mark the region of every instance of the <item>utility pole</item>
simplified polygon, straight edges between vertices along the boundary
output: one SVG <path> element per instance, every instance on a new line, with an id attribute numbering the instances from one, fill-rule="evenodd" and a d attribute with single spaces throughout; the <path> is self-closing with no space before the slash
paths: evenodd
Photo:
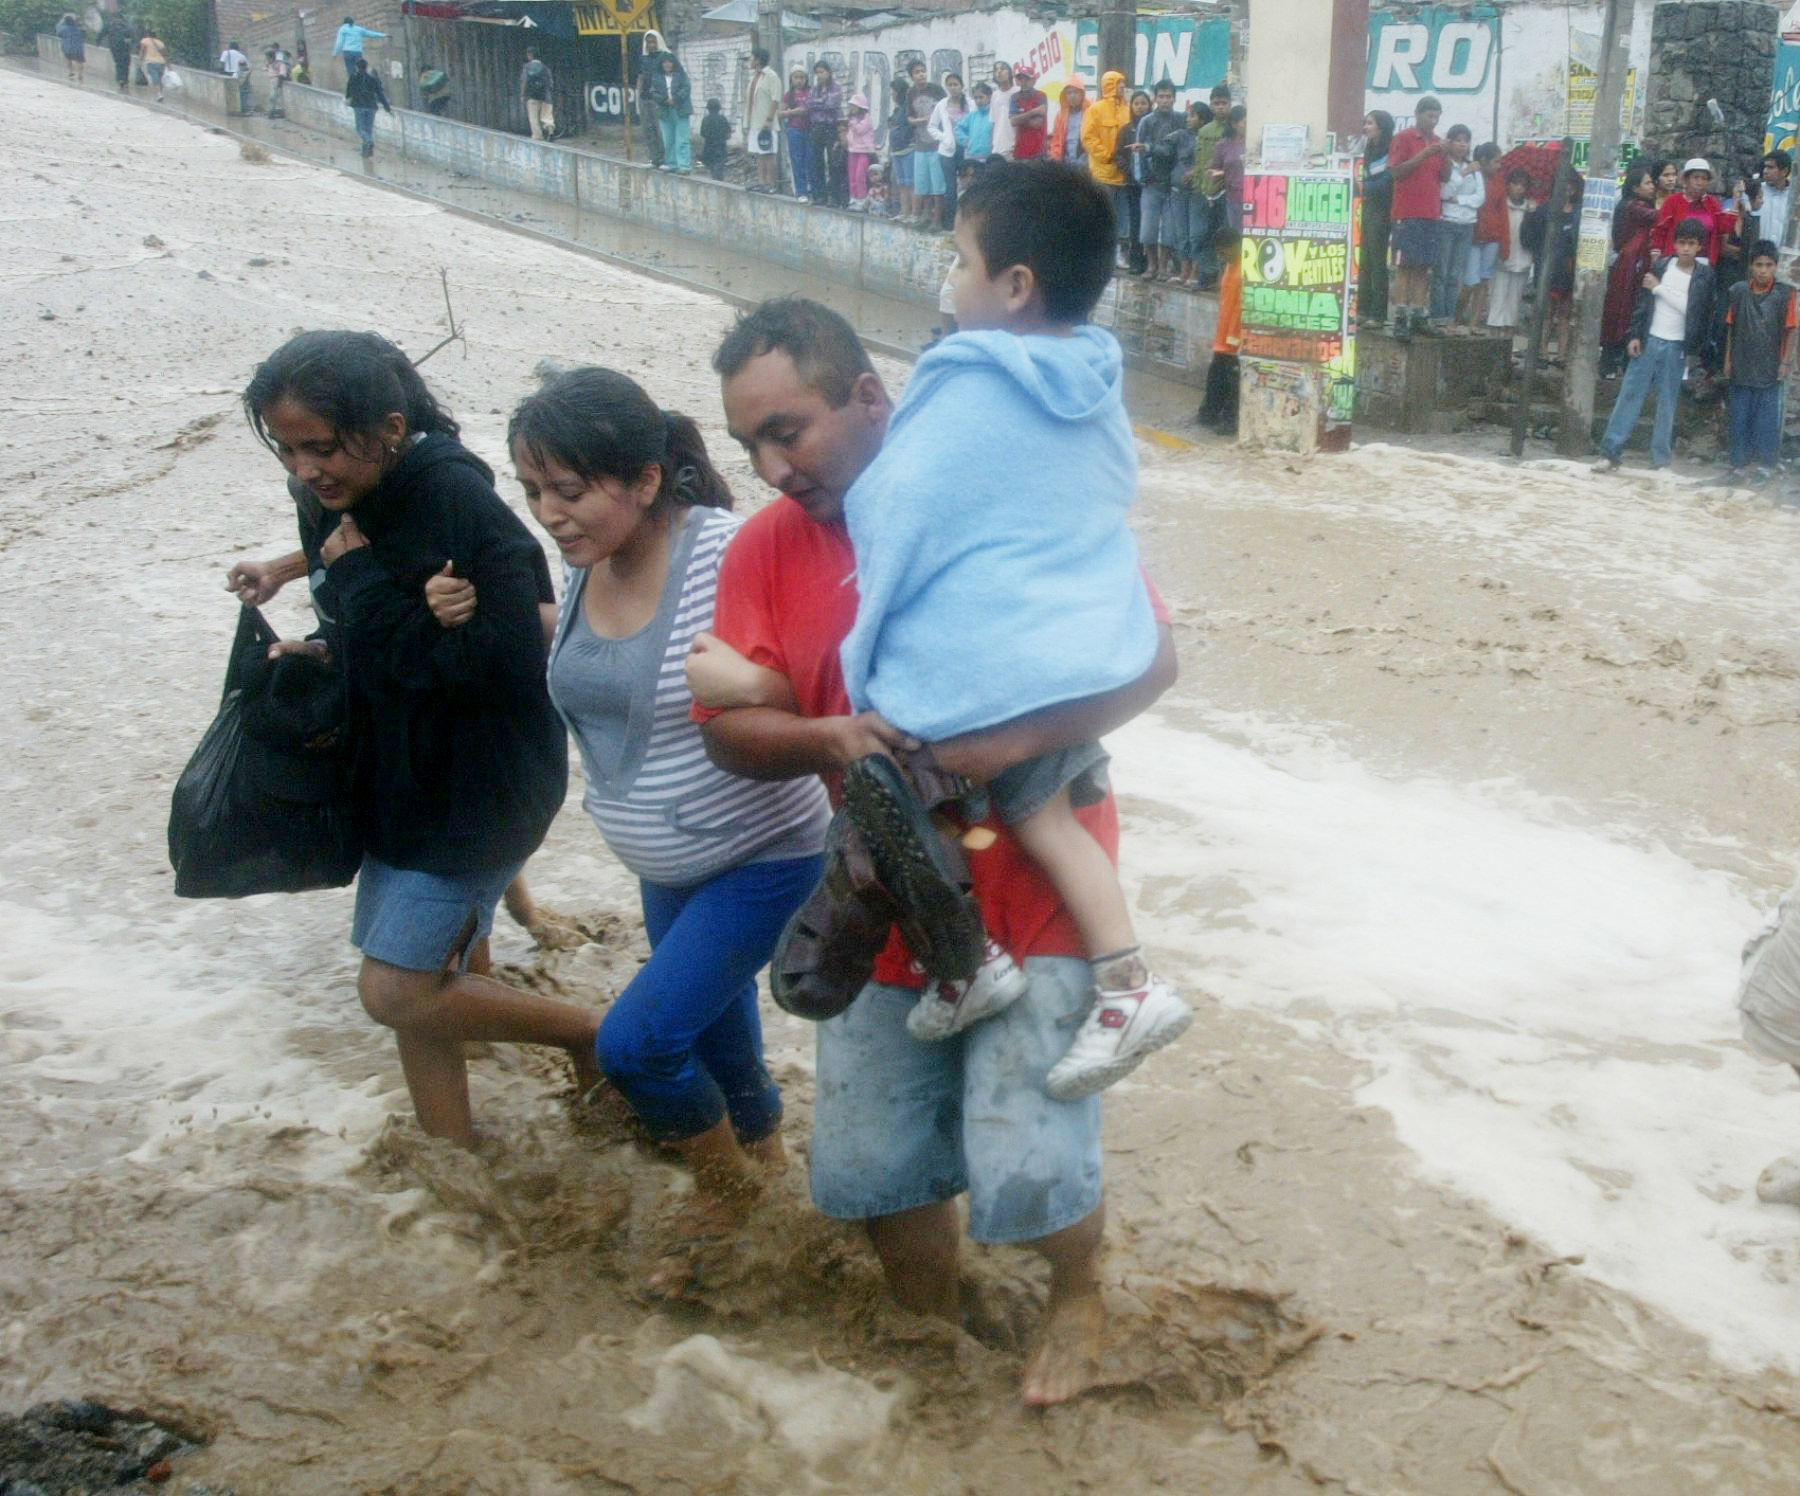
<path id="1" fill-rule="evenodd" d="M 1137 0 L 1104 0 L 1104 6 L 1099 17 L 1098 46 L 1098 70 L 1100 74 L 1114 70 L 1121 72 L 1125 79 L 1125 93 L 1128 98 L 1134 84 L 1137 31 Z"/>
<path id="2" fill-rule="evenodd" d="M 1596 199 L 1596 187 L 1611 188 L 1616 202 L 1623 91 L 1628 69 L 1628 48 L 1632 11 L 1630 0 L 1607 0 L 1591 129 L 1584 207 L 1580 219 L 1574 287 L 1573 351 L 1564 350 L 1565 377 L 1558 449 L 1565 456 L 1581 456 L 1591 451 L 1596 387 L 1599 369 L 1599 339 L 1606 285 L 1612 214 L 1590 216 L 1585 204 Z M 1553 221 L 1563 204 L 1553 200 L 1549 207 Z"/>

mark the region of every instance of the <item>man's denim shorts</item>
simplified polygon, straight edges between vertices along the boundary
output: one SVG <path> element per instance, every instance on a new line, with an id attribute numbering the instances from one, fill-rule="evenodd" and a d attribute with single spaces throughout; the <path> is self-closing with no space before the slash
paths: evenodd
<path id="1" fill-rule="evenodd" d="M 357 879 L 351 940 L 364 956 L 405 970 L 432 971 L 466 967 L 469 950 L 492 931 L 497 903 L 523 863 L 451 876 L 397 868 L 365 854 Z"/>
<path id="2" fill-rule="evenodd" d="M 1099 1097 L 1057 1103 L 1043 1091 L 1046 1072 L 1065 1053 L 1093 998 L 1089 963 L 1070 958 L 1032 958 L 1024 962 L 1030 989 L 1006 1010 L 946 1041 L 928 1044 L 912 1038 L 904 1025 L 919 992 L 871 983 L 844 1014 L 817 1027 L 817 1096 L 810 1160 L 812 1202 L 824 1215 L 864 1221 L 970 1194 L 970 1233 L 977 1241 L 996 1244 L 1035 1241 L 1082 1221 L 1101 1204 L 1102 1182 Z"/>

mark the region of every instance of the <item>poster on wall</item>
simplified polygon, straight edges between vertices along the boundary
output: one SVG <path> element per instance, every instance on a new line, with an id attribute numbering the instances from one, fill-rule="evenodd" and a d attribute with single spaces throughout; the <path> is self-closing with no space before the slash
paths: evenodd
<path id="1" fill-rule="evenodd" d="M 1577 269 L 1584 271 L 1606 271 L 1611 241 L 1612 219 L 1620 199 L 1621 188 L 1618 181 L 1590 178 L 1585 180 L 1579 219 L 1579 233 L 1577 247 Z"/>
<path id="2" fill-rule="evenodd" d="M 1800 133 L 1800 39 L 1791 39 L 1784 36 L 1777 45 L 1769 111 L 1764 141 L 1764 151 L 1781 149 L 1793 152 Z"/>
<path id="3" fill-rule="evenodd" d="M 1295 419 L 1311 433 L 1295 437 L 1300 450 L 1347 445 L 1354 398 L 1354 179 L 1349 173 L 1298 171 L 1247 174 L 1242 229 L 1243 325 L 1242 352 L 1247 361 L 1294 366 L 1308 377 L 1284 381 L 1291 395 L 1311 388 L 1318 397 Z"/>
<path id="4" fill-rule="evenodd" d="M 1571 55 L 1568 66 L 1564 133 L 1571 137 L 1587 139 L 1592 137 L 1598 85 L 1598 74 Z M 1636 98 L 1637 75 L 1635 67 L 1627 70 L 1620 108 L 1620 130 L 1623 137 L 1631 133 Z"/>

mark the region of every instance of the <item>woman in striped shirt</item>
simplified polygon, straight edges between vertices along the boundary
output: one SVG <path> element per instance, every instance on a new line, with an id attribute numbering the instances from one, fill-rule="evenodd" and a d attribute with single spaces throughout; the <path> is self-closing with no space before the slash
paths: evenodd
<path id="1" fill-rule="evenodd" d="M 586 783 L 584 803 L 614 854 L 639 880 L 652 957 L 608 1009 L 595 1044 L 601 1067 L 652 1133 L 688 1161 L 696 1186 L 675 1227 L 685 1243 L 698 1243 L 735 1229 L 759 1191 L 759 1168 L 782 1163 L 780 1094 L 764 1065 L 755 980 L 787 920 L 819 880 L 828 807 L 818 780 L 755 783 L 712 766 L 694 722 L 683 666 L 695 636 L 711 626 L 719 562 L 740 522 L 727 512 L 733 499 L 691 418 L 661 410 L 633 380 L 613 371 L 588 367 L 555 375 L 516 409 L 509 428 L 509 448 L 533 515 L 556 543 L 569 570 L 551 644 L 549 691 L 580 752 Z M 442 577 L 430 589 L 434 610 L 447 627 L 466 622 L 476 604 L 472 589 Z"/>

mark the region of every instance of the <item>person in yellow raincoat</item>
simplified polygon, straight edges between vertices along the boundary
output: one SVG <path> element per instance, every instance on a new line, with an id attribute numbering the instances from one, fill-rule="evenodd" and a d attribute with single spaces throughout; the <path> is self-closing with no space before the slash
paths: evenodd
<path id="1" fill-rule="evenodd" d="M 1124 190 L 1127 180 L 1125 164 L 1115 160 L 1115 148 L 1120 132 L 1130 121 L 1131 115 L 1124 89 L 1124 73 L 1114 70 L 1102 74 L 1100 99 L 1085 111 L 1081 129 L 1081 140 L 1091 175 L 1106 191 L 1113 204 L 1115 231 L 1119 242 L 1121 263 L 1127 263 L 1132 241 L 1129 201 Z"/>

